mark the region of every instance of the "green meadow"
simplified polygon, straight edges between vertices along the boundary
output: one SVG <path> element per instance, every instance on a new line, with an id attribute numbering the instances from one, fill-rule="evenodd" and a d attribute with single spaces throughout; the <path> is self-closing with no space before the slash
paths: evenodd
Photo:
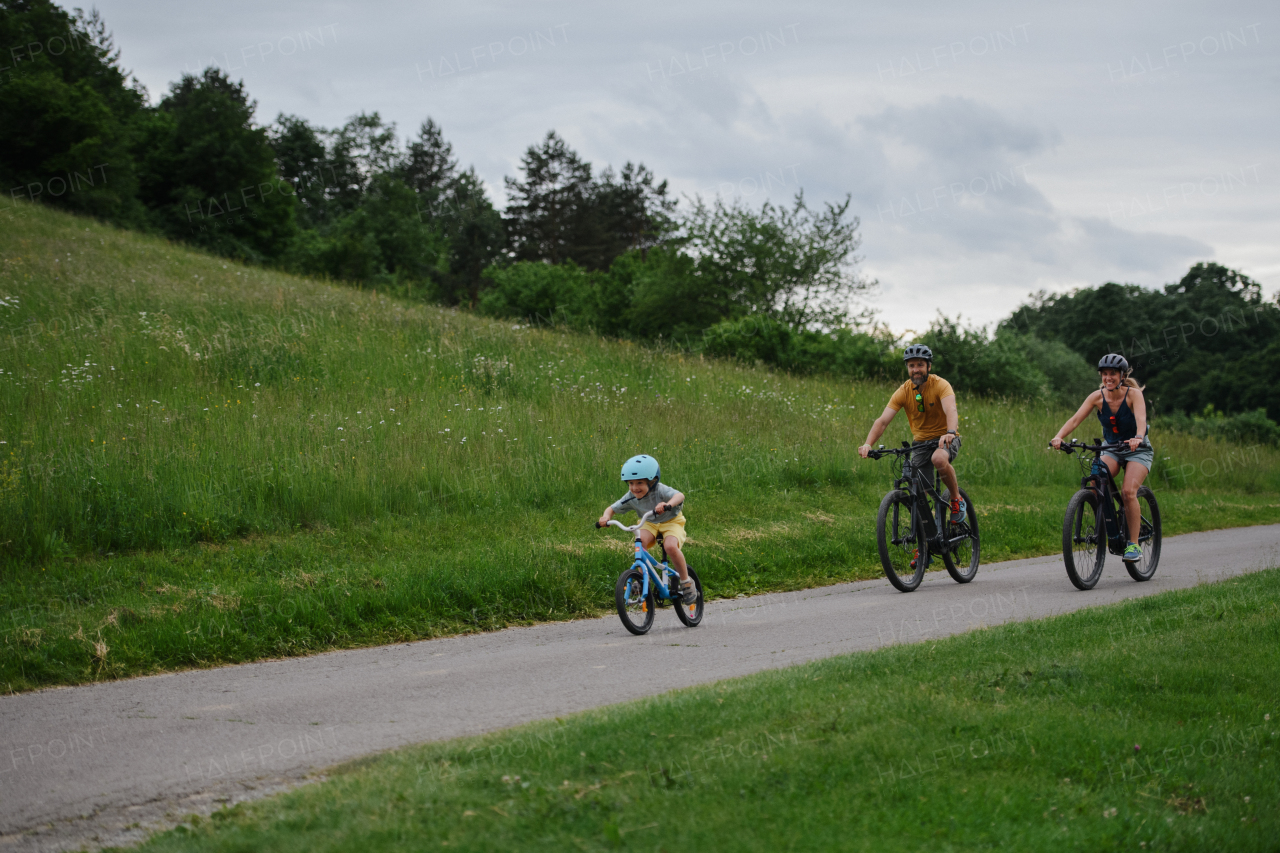
<path id="1" fill-rule="evenodd" d="M 889 396 L 891 384 L 795 376 L 681 352 L 506 322 L 248 266 L 21 202 L 0 217 L 0 685 L 12 691 L 606 613 L 629 552 L 617 531 L 596 531 L 592 521 L 623 489 L 616 472 L 624 458 L 643 451 L 661 460 L 665 480 L 688 494 L 689 554 L 713 598 L 878 577 L 874 511 L 891 481 L 890 463 L 858 460 L 854 450 Z M 981 517 L 986 562 L 1058 551 L 1063 510 L 1080 477 L 1075 461 L 1044 447 L 1068 412 L 1015 400 L 962 399 L 961 481 Z M 1157 431 L 1154 484 L 1167 534 L 1280 520 L 1280 452 Z M 885 441 L 909 436 L 900 417 Z"/>
<path id="2" fill-rule="evenodd" d="M 479 737 L 416 746 L 330 768 L 326 780 L 282 796 L 197 817 L 143 845 L 145 851 L 609 850 L 868 851 L 971 850 L 1193 850 L 1274 851 L 1280 834 L 1280 689 L 1274 676 L 1280 664 L 1280 570 L 1272 569 L 1235 580 L 922 643 L 842 656 L 694 688 Z"/>

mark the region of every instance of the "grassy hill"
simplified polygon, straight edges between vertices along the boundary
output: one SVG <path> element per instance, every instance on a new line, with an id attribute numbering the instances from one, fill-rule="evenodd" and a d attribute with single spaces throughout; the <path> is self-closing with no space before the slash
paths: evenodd
<path id="1" fill-rule="evenodd" d="M 880 574 L 873 538 L 874 511 L 891 478 L 889 464 L 857 460 L 854 450 L 891 391 L 888 385 L 791 376 L 595 338 L 515 325 L 253 268 L 36 206 L 17 204 L 0 218 L 0 610 L 0 689 L 11 690 L 587 615 L 611 606 L 613 582 L 629 558 L 619 535 L 591 528 L 601 509 L 624 491 L 616 476 L 621 461 L 639 451 L 659 457 L 666 480 L 689 494 L 690 557 L 714 596 L 810 586 Z M 963 399 L 960 474 L 982 517 L 985 560 L 1050 553 L 1058 549 L 1063 508 L 1079 477 L 1073 461 L 1042 448 L 1067 413 L 1010 401 Z M 1280 453 L 1155 433 L 1158 462 L 1153 476 L 1168 533 L 1280 520 Z M 908 437 L 901 418 L 886 440 Z"/>

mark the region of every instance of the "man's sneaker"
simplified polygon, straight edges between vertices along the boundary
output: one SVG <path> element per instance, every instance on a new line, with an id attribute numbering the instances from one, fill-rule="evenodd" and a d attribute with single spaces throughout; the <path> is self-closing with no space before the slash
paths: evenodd
<path id="1" fill-rule="evenodd" d="M 679 589 L 681 594 L 684 605 L 691 605 L 695 603 L 697 599 L 697 591 L 692 579 L 686 579 L 680 583 Z"/>
<path id="2" fill-rule="evenodd" d="M 919 557 L 919 549 L 917 548 L 913 550 L 913 555 L 910 564 L 910 568 L 914 571 L 917 565 Z"/>
<path id="3" fill-rule="evenodd" d="M 962 499 L 956 499 L 951 501 L 951 515 L 950 520 L 952 524 L 959 524 L 964 522 L 967 517 L 967 502 Z"/>
<path id="4" fill-rule="evenodd" d="M 1125 562 L 1137 562 L 1141 560 L 1142 556 L 1142 551 L 1140 545 L 1131 542 L 1127 544 L 1122 560 Z"/>

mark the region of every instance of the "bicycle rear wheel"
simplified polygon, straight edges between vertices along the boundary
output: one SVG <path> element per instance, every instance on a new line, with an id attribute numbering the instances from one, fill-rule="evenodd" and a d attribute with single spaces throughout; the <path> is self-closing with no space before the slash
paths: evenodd
<path id="1" fill-rule="evenodd" d="M 967 516 L 964 522 L 954 525 L 949 522 L 951 497 L 948 490 L 943 492 L 946 504 L 939 509 L 939 529 L 950 538 L 965 535 L 965 539 L 957 543 L 954 549 L 944 549 L 942 555 L 944 564 L 951 577 L 958 583 L 968 583 L 976 576 L 980 561 L 980 545 L 977 514 L 972 502 L 964 489 L 959 489 L 960 495 L 967 505 Z"/>
<path id="2" fill-rule="evenodd" d="M 1073 496 L 1068 505 L 1064 520 L 1063 533 L 1063 553 L 1067 574 L 1072 583 L 1080 590 L 1088 590 L 1094 587 L 1102 574 L 1106 553 L 1106 543 L 1105 527 L 1096 493 L 1087 489 L 1082 489 Z"/>
<path id="3" fill-rule="evenodd" d="M 703 589 L 699 577 L 691 565 L 688 569 L 688 575 L 693 581 L 697 596 L 693 604 L 686 605 L 678 595 L 672 600 L 678 617 L 683 624 L 688 627 L 694 627 L 698 625 L 703 617 L 704 607 L 704 600 Z"/>
<path id="4" fill-rule="evenodd" d="M 891 584 L 901 592 L 910 592 L 917 588 L 922 580 L 928 558 L 928 544 L 921 532 L 921 522 L 913 511 L 911 496 L 904 490 L 895 490 L 885 494 L 879 509 L 876 526 L 878 548 L 885 573 Z"/>
<path id="5" fill-rule="evenodd" d="M 628 631 L 636 635 L 642 635 L 648 632 L 654 622 L 655 604 L 652 588 L 647 594 L 643 594 L 644 578 L 642 572 L 634 567 L 623 572 L 618 579 L 615 590 L 615 600 L 620 619 Z"/>
<path id="6" fill-rule="evenodd" d="M 1142 559 L 1136 562 L 1125 562 L 1125 566 L 1132 579 L 1140 582 L 1152 579 L 1158 566 L 1161 544 L 1161 524 L 1159 508 L 1153 493 L 1147 486 L 1143 485 L 1138 489 L 1137 496 L 1141 517 L 1138 545 L 1142 547 Z"/>

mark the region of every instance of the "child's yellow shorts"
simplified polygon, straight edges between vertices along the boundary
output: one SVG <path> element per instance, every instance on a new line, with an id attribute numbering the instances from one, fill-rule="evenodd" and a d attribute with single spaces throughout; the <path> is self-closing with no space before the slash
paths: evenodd
<path id="1" fill-rule="evenodd" d="M 682 549 L 687 537 L 684 514 L 680 514 L 674 520 L 660 523 L 646 522 L 642 529 L 647 530 L 656 536 L 660 532 L 664 538 L 675 538 Z"/>

